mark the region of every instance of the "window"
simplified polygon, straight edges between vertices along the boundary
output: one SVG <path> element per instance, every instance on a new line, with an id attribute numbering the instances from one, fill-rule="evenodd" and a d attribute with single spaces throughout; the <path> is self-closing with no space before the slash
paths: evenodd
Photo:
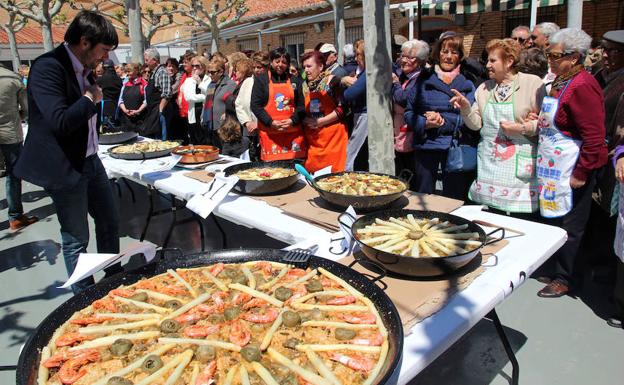
<path id="1" fill-rule="evenodd" d="M 520 25 L 524 25 L 529 26 L 530 22 L 530 9 L 524 9 L 520 10 L 513 10 L 504 12 L 505 26 L 505 36 L 509 38 L 513 29 Z M 539 7 L 537 15 L 537 23 L 548 22 L 552 22 L 557 23 L 558 15 L 561 6 L 550 6 L 548 7 Z"/>
<path id="2" fill-rule="evenodd" d="M 298 62 L 300 56 L 304 54 L 304 49 L 305 33 L 295 33 L 297 34 L 282 35 L 283 46 L 289 54 L 291 58 Z"/>
<path id="3" fill-rule="evenodd" d="M 249 39 L 237 40 L 238 50 L 242 52 L 245 51 L 254 51 L 258 50 L 258 42 L 256 38 L 253 38 Z"/>
<path id="4" fill-rule="evenodd" d="M 347 27 L 345 30 L 346 40 L 345 38 L 346 44 L 352 44 L 356 41 L 364 38 L 363 31 L 363 27 L 361 26 L 355 26 L 353 27 Z"/>

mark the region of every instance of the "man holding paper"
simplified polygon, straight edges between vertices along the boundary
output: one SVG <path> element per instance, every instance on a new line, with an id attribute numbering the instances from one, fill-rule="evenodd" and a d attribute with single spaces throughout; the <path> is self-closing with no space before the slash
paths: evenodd
<path id="1" fill-rule="evenodd" d="M 15 173 L 18 177 L 44 188 L 53 200 L 61 227 L 62 248 L 68 274 L 74 270 L 80 253 L 85 252 L 89 241 L 87 213 L 93 217 L 96 229 L 97 249 L 99 253 L 119 253 L 118 212 L 105 170 L 98 156 L 97 111 L 102 98 L 102 90 L 96 85 L 92 71 L 99 63 L 108 58 L 108 53 L 118 45 L 117 33 L 111 23 L 98 13 L 89 11 L 80 11 L 66 30 L 63 44 L 36 59 L 30 70 L 28 91 L 29 129 L 21 156 L 16 166 Z M 95 282 L 90 277 L 71 286 L 75 294 Z M 107 274 L 112 274 L 121 268 L 117 265 L 106 270 Z"/>

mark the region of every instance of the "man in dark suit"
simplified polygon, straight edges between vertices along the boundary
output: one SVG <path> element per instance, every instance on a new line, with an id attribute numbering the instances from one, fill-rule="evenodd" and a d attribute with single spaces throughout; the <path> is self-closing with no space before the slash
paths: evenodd
<path id="1" fill-rule="evenodd" d="M 15 169 L 15 174 L 22 179 L 43 187 L 53 200 L 61 227 L 62 249 L 68 274 L 73 273 L 79 254 L 86 251 L 89 239 L 87 213 L 93 217 L 96 229 L 97 249 L 99 253 L 115 253 L 119 252 L 118 212 L 106 172 L 97 154 L 98 144 L 96 112 L 103 93 L 95 83 L 92 71 L 118 45 L 118 36 L 111 23 L 98 13 L 89 11 L 80 11 L 68 28 L 64 37 L 65 43 L 37 58 L 31 68 L 28 87 L 29 129 L 22 153 Z M 75 294 L 94 282 L 92 276 L 72 286 Z M 113 273 L 121 267 L 116 266 L 106 272 Z"/>

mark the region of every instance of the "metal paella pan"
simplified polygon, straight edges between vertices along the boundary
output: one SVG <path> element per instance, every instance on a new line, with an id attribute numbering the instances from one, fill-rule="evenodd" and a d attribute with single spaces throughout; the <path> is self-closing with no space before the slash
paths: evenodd
<path id="1" fill-rule="evenodd" d="M 227 167 L 224 171 L 226 176 L 230 176 L 244 170 L 249 170 L 255 168 L 283 168 L 293 170 L 293 175 L 280 178 L 260 180 L 248 180 L 240 179 L 233 188 L 238 192 L 251 195 L 266 195 L 276 193 L 288 189 L 296 183 L 299 177 L 294 170 L 295 161 L 291 160 L 280 160 L 282 161 L 262 162 L 251 162 L 238 164 Z"/>
<path id="2" fill-rule="evenodd" d="M 398 275 L 413 277 L 423 277 L 440 276 L 450 274 L 470 263 L 479 253 L 484 246 L 502 240 L 505 235 L 504 229 L 499 228 L 487 234 L 480 226 L 467 219 L 447 213 L 432 211 L 406 210 L 385 210 L 366 215 L 361 217 L 354 222 L 351 229 L 354 238 L 360 247 L 363 253 L 368 259 L 381 264 L 389 271 Z M 362 241 L 359 231 L 379 220 L 387 221 L 391 218 L 404 218 L 410 214 L 417 219 L 437 219 L 441 221 L 446 221 L 455 226 L 462 226 L 465 232 L 478 234 L 475 241 L 478 245 L 469 251 L 434 257 L 426 255 L 415 257 L 381 250 Z M 499 238 L 488 240 L 488 236 L 498 232 L 502 233 Z"/>
<path id="3" fill-rule="evenodd" d="M 94 301 L 103 297 L 111 290 L 123 285 L 129 285 L 139 280 L 164 273 L 168 269 L 187 268 L 210 265 L 220 262 L 229 263 L 237 263 L 263 260 L 281 262 L 286 255 L 287 251 L 271 249 L 241 249 L 204 253 L 170 258 L 146 265 L 135 270 L 118 275 L 102 281 L 68 300 L 53 311 L 38 327 L 26 343 L 20 355 L 16 375 L 16 385 L 35 385 L 42 347 L 47 345 L 55 330 L 70 318 L 74 313 L 88 306 Z M 384 292 L 373 281 L 350 268 L 336 262 L 312 255 L 307 263 L 310 268 L 322 267 L 345 280 L 373 302 L 388 332 L 389 351 L 374 384 L 384 384 L 396 382 L 401 362 L 404 336 L 401 322 L 396 308 Z"/>

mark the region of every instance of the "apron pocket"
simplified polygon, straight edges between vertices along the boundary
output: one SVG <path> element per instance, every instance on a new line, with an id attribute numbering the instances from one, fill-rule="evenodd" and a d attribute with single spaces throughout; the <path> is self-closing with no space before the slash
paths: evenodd
<path id="1" fill-rule="evenodd" d="M 515 173 L 517 178 L 522 179 L 530 179 L 535 177 L 535 173 L 536 157 L 517 154 L 516 157 L 516 169 Z"/>

